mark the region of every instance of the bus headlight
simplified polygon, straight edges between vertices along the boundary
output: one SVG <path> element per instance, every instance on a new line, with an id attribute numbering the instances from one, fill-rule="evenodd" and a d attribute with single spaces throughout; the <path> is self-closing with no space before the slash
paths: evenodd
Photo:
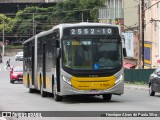
<path id="1" fill-rule="evenodd" d="M 122 81 L 123 75 L 119 75 L 121 76 L 118 76 L 115 83 L 117 84 L 119 81 Z"/>
<path id="2" fill-rule="evenodd" d="M 71 85 L 71 79 L 65 76 L 63 76 L 63 80 L 69 84 Z"/>

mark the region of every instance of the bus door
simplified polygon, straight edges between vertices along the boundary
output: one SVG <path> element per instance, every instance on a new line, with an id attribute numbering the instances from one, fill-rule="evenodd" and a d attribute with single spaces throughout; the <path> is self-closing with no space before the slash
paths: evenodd
<path id="1" fill-rule="evenodd" d="M 35 57 L 34 52 L 35 54 L 34 47 L 33 45 L 32 47 L 32 64 L 31 69 L 32 67 L 32 74 L 31 72 L 32 76 L 32 85 L 34 85 L 34 76 L 35 74 L 34 71 L 35 73 L 34 69 L 35 61 L 34 63 Z"/>
<path id="2" fill-rule="evenodd" d="M 57 91 L 60 92 L 60 58 L 58 56 L 56 59 L 56 77 L 57 87 Z M 59 44 L 57 39 L 56 44 L 56 46 L 60 46 L 57 44 Z M 59 54 L 60 54 L 60 53 L 59 52 Z"/>
<path id="3" fill-rule="evenodd" d="M 57 88 L 57 92 L 60 92 L 60 56 L 61 52 L 60 51 L 58 52 L 57 50 L 61 50 L 60 49 L 56 49 L 56 54 L 57 56 L 56 57 L 56 78 Z M 54 39 L 56 46 L 56 48 L 59 48 L 60 47 L 59 38 L 60 37 L 59 34 L 59 30 L 56 30 L 54 33 Z M 57 54 L 57 52 L 59 54 L 58 56 Z"/>
<path id="4" fill-rule="evenodd" d="M 43 43 L 43 51 L 42 55 L 43 53 L 43 59 L 42 57 L 43 61 L 43 88 L 46 88 L 46 43 Z"/>

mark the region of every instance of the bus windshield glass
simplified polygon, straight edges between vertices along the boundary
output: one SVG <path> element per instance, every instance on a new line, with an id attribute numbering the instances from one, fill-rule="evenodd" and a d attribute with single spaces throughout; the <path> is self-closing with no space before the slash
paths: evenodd
<path id="1" fill-rule="evenodd" d="M 95 70 L 112 69 L 121 65 L 122 65 L 122 47 L 120 42 L 117 40 L 121 38 L 107 38 L 96 38 L 92 39 L 86 38 L 80 38 L 78 39 L 63 40 L 63 58 L 62 56 L 63 62 L 63 66 L 70 69 L 79 70 Z"/>

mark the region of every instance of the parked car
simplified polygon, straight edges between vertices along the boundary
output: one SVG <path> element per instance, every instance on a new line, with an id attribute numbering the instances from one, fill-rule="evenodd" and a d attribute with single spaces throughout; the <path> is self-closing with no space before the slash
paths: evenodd
<path id="1" fill-rule="evenodd" d="M 18 61 L 23 61 L 23 52 L 18 52 L 15 57 L 15 60 Z"/>
<path id="2" fill-rule="evenodd" d="M 14 83 L 16 81 L 23 81 L 23 67 L 21 66 L 17 66 L 12 68 L 11 67 L 10 76 L 10 83 Z"/>
<path id="3" fill-rule="evenodd" d="M 160 92 L 160 68 L 158 68 L 150 75 L 149 80 L 149 92 L 150 96 L 154 96 L 155 94 L 155 92 Z"/>

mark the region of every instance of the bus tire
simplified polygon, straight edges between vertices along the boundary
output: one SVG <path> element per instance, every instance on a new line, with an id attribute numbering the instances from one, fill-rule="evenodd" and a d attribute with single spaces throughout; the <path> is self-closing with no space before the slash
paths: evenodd
<path id="1" fill-rule="evenodd" d="M 35 89 L 29 88 L 29 93 L 35 93 Z"/>
<path id="2" fill-rule="evenodd" d="M 41 96 L 43 97 L 47 97 L 47 92 L 43 91 L 43 87 L 42 82 L 41 80 L 40 92 Z"/>
<path id="3" fill-rule="evenodd" d="M 62 101 L 62 96 L 59 96 L 56 91 L 55 89 L 54 91 L 54 100 L 57 101 Z"/>
<path id="4" fill-rule="evenodd" d="M 34 89 L 30 88 L 30 84 L 29 75 L 28 76 L 28 83 L 29 93 L 34 93 L 36 91 Z"/>
<path id="5" fill-rule="evenodd" d="M 106 101 L 107 101 L 111 100 L 112 96 L 112 94 L 103 94 L 102 97 L 103 95 L 103 100 Z"/>
<path id="6" fill-rule="evenodd" d="M 27 76 L 27 80 L 28 88 L 30 88 L 29 77 L 29 73 Z"/>

